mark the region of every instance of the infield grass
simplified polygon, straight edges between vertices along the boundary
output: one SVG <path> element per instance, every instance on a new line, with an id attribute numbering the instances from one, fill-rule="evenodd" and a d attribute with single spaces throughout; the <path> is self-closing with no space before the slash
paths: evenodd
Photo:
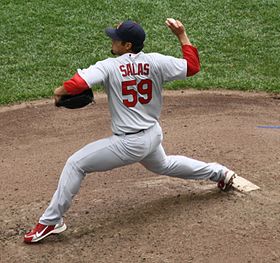
<path id="1" fill-rule="evenodd" d="M 176 0 L 170 1 L 165 0 L 155 1 L 143 0 L 79 1 L 51 0 L 41 1 L 37 0 L 25 1 L 15 0 L 11 1 L 1 0 L 0 11 L 0 37 L 1 41 L 0 64 L 0 104 L 4 104 L 51 96 L 54 88 L 73 75 L 78 68 L 84 68 L 110 56 L 110 41 L 104 34 L 104 29 L 121 21 L 128 18 L 141 22 L 147 34 L 144 52 L 157 52 L 181 57 L 180 48 L 176 38 L 163 23 L 167 17 L 173 17 L 181 20 L 185 25 L 190 39 L 199 49 L 201 59 L 202 69 L 198 75 L 185 81 L 174 82 L 166 86 L 173 89 L 187 87 L 203 89 L 216 88 L 263 91 L 280 93 L 280 26 L 280 0 L 257 0 L 245 1 L 239 0 L 227 1 L 180 1 Z"/>

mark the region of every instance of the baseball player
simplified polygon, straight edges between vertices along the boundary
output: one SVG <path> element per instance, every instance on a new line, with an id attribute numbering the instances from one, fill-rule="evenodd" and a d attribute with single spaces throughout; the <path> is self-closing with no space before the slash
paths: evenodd
<path id="1" fill-rule="evenodd" d="M 52 234 L 58 234 L 67 229 L 63 219 L 64 213 L 69 209 L 72 199 L 76 195 L 85 176 L 90 173 L 110 170 L 119 167 L 139 162 L 147 169 L 158 174 L 187 179 L 209 179 L 218 183 L 219 188 L 226 190 L 231 187 L 235 173 L 224 166 L 217 163 L 207 163 L 182 156 L 167 156 L 162 146 L 163 133 L 159 121 L 162 104 L 162 89 L 165 82 L 182 79 L 195 75 L 200 69 L 198 50 L 192 45 L 186 33 L 184 26 L 179 20 L 167 19 L 165 23 L 177 37 L 182 49 L 182 58 L 177 58 L 156 53 L 142 53 L 145 39 L 145 32 L 140 25 L 130 20 L 124 21 L 115 28 L 109 28 L 105 31 L 112 41 L 112 52 L 116 57 L 103 60 L 85 69 L 79 69 L 75 75 L 54 91 L 55 101 L 59 100 L 61 96 L 68 94 L 78 94 L 99 84 L 103 85 L 107 94 L 111 120 L 112 136 L 90 143 L 72 155 L 67 161 L 61 174 L 58 186 L 48 207 L 33 230 L 24 236 L 24 242 L 29 243 L 37 242 Z"/>

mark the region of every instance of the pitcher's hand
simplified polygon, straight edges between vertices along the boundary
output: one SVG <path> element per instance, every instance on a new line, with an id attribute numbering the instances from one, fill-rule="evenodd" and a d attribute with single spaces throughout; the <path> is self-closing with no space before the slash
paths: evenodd
<path id="1" fill-rule="evenodd" d="M 167 18 L 165 22 L 165 23 L 177 37 L 182 45 L 191 45 L 191 43 L 186 33 L 184 25 L 181 22 L 181 21 L 173 19 L 174 18 Z"/>

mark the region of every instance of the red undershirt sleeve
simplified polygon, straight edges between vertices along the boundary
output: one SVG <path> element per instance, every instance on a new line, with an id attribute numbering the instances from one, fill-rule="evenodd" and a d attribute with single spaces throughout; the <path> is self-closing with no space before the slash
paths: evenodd
<path id="1" fill-rule="evenodd" d="M 65 89 L 69 94 L 74 95 L 82 93 L 84 90 L 89 89 L 89 87 L 88 85 L 83 78 L 82 79 L 78 73 L 76 73 L 72 78 L 64 82 L 63 85 Z"/>
<path id="2" fill-rule="evenodd" d="M 183 57 L 187 62 L 187 77 L 192 76 L 199 72 L 200 70 L 200 65 L 199 56 L 197 48 L 194 47 L 190 45 L 183 45 L 182 48 Z"/>

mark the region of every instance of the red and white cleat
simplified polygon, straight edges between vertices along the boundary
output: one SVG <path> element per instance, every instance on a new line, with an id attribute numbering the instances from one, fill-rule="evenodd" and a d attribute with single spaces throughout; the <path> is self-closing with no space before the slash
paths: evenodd
<path id="1" fill-rule="evenodd" d="M 40 223 L 37 224 L 34 229 L 29 232 L 25 234 L 24 238 L 24 242 L 27 243 L 34 243 L 39 241 L 52 234 L 58 234 L 66 230 L 67 229 L 66 225 L 62 220 L 61 223 L 54 225 L 44 225 Z"/>
<path id="2" fill-rule="evenodd" d="M 233 171 L 229 170 L 225 172 L 225 176 L 222 180 L 218 182 L 218 188 L 219 188 L 223 191 L 227 191 L 231 189 L 232 187 L 233 181 L 235 177 L 236 179 L 236 173 Z"/>

